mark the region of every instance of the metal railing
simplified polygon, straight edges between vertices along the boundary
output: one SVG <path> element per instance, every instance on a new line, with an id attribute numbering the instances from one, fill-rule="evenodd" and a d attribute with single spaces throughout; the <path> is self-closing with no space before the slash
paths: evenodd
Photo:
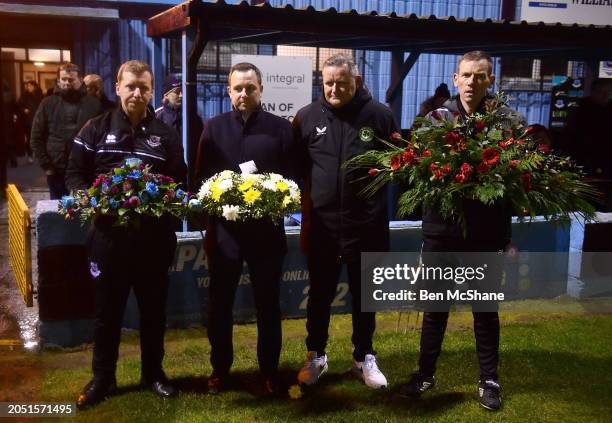
<path id="1" fill-rule="evenodd" d="M 8 210 L 9 244 L 9 250 L 10 262 L 20 291 L 25 303 L 29 307 L 33 307 L 33 301 L 32 266 L 31 249 L 31 223 L 29 210 L 17 188 L 14 184 L 9 184 L 7 188 Z"/>

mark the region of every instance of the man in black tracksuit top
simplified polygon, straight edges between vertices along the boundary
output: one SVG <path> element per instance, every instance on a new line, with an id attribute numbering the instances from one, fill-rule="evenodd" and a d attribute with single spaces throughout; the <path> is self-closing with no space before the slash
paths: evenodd
<path id="1" fill-rule="evenodd" d="M 173 260 L 176 243 L 172 216 L 158 218 L 142 217 L 140 227 L 114 227 L 114 219 L 102 217 L 96 220 L 91 227 L 87 242 L 90 271 L 96 286 L 96 313 L 94 325 L 93 379 L 86 386 L 77 401 L 77 407 L 83 408 L 101 401 L 113 392 L 116 386 L 115 374 L 123 315 L 130 288 L 134 289 L 140 312 L 141 384 L 163 398 L 172 396 L 177 392 L 169 383 L 162 369 L 168 275 L 168 269 Z M 121 66 L 118 73 L 117 94 L 121 101 L 121 106 L 89 121 L 75 137 L 65 180 L 69 189 L 85 189 L 91 186 L 96 176 L 119 166 L 128 158 L 137 158 L 152 166 L 152 172 L 166 175 L 178 182 L 184 181 L 186 173 L 182 147 L 177 132 L 153 117 L 147 106 L 152 94 L 152 73 L 148 65 L 139 61 L 128 61 Z"/>
<path id="2" fill-rule="evenodd" d="M 358 194 L 369 180 L 356 181 L 364 176 L 363 169 L 348 169 L 341 167 L 345 161 L 369 150 L 383 147 L 375 140 L 367 142 L 360 140 L 359 131 L 364 127 L 371 127 L 380 138 L 388 139 L 397 128 L 391 110 L 373 99 L 362 85 L 358 70 L 351 57 L 336 55 L 326 61 L 323 68 L 324 95 L 321 99 L 300 110 L 293 121 L 295 136 L 304 160 L 301 171 L 305 181 L 302 233 L 302 250 L 308 257 L 310 284 L 307 308 L 307 358 L 298 375 L 298 382 L 309 385 L 316 383 L 320 375 L 327 370 L 326 350 L 331 304 L 335 296 L 342 265 L 347 264 L 352 304 L 354 373 L 370 387 L 379 388 L 387 385 L 386 379 L 377 366 L 372 340 L 375 327 L 375 314 L 361 312 L 360 273 L 360 252 L 389 251 L 389 233 L 386 196 L 384 190 L 368 198 Z"/>
<path id="3" fill-rule="evenodd" d="M 436 208 L 424 208 L 422 225 L 423 237 L 423 263 L 428 266 L 443 266 L 453 263 L 455 259 L 470 260 L 474 253 L 486 253 L 488 267 L 484 286 L 488 292 L 498 292 L 501 285 L 503 268 L 503 253 L 511 238 L 511 209 L 504 202 L 491 205 L 486 205 L 475 200 L 465 200 L 463 204 L 466 221 L 465 237 L 460 223 L 452 219 L 445 220 Z M 465 54 L 459 61 L 457 71 L 454 75 L 454 82 L 460 94 L 446 102 L 442 107 L 426 115 L 431 121 L 442 120 L 452 121 L 458 115 L 463 119 L 476 112 L 484 113 L 487 89 L 494 81 L 491 58 L 486 52 L 474 51 Z M 481 406 L 495 411 L 501 407 L 500 388 L 498 381 L 499 348 L 500 328 L 496 304 L 473 304 L 474 329 L 480 372 L 479 394 Z M 420 345 L 419 368 L 408 383 L 400 387 L 400 393 L 406 396 L 418 396 L 435 385 L 434 375 L 448 319 L 448 303 L 436 305 L 435 311 L 424 311 Z M 526 125 L 519 113 L 503 106 L 498 112 L 506 117 L 508 122 L 514 125 Z M 425 285 L 431 289 L 436 285 Z"/>
<path id="4" fill-rule="evenodd" d="M 208 318 L 208 335 L 211 346 L 211 362 L 213 371 L 208 381 L 209 393 L 217 393 L 225 388 L 233 360 L 233 348 L 232 335 L 234 298 L 245 260 L 248 265 L 257 314 L 257 357 L 263 380 L 263 390 L 266 395 L 276 394 L 279 388 L 277 374 L 282 338 L 281 332 L 280 287 L 283 260 L 287 250 L 283 223 L 265 220 L 234 222 L 211 216 L 208 220 L 205 244 L 209 267 L 210 279 Z M 272 172 L 294 179 L 295 166 L 292 152 L 293 136 L 290 122 L 262 110 L 260 104 L 262 88 L 260 70 L 251 63 L 238 63 L 230 69 L 228 80 L 228 92 L 234 110 L 215 117 L 206 122 L 200 142 L 197 163 L 196 179 L 200 181 L 224 170 L 246 173 L 261 173 Z"/>

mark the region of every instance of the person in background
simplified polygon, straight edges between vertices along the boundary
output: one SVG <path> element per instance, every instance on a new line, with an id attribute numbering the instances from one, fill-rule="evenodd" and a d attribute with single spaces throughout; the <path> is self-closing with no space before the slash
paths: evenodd
<path id="1" fill-rule="evenodd" d="M 82 79 L 86 87 L 88 95 L 95 97 L 101 102 L 104 112 L 116 108 L 116 103 L 108 99 L 105 93 L 104 88 L 104 82 L 101 76 L 96 74 L 88 74 Z"/>
<path id="2" fill-rule="evenodd" d="M 442 106 L 450 97 L 450 92 L 446 83 L 441 83 L 436 89 L 434 95 L 426 99 L 420 106 L 420 110 L 417 116 L 420 117 L 425 117 L 429 113 L 434 110 Z"/>
<path id="3" fill-rule="evenodd" d="M 35 157 L 46 175 L 51 199 L 59 199 L 64 195 L 68 194 L 64 179 L 73 138 L 88 120 L 102 113 L 102 105 L 98 99 L 88 95 L 80 76 L 80 71 L 77 65 L 66 62 L 60 65 L 58 71 L 58 81 L 54 94 L 42 100 L 33 120 L 30 140 Z"/>
<path id="4" fill-rule="evenodd" d="M 23 124 L 25 135 L 25 147 L 28 163 L 33 163 L 33 157 L 30 140 L 32 125 L 36 112 L 43 98 L 42 91 L 36 81 L 31 80 L 24 83 L 24 91 L 17 103 L 18 107 L 18 111 Z"/>

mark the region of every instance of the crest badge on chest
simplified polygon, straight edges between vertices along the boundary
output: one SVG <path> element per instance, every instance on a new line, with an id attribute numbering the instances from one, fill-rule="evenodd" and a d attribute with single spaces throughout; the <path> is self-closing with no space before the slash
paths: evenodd
<path id="1" fill-rule="evenodd" d="M 153 148 L 157 148 L 158 147 L 161 145 L 161 136 L 151 135 L 146 141 L 149 146 Z"/>

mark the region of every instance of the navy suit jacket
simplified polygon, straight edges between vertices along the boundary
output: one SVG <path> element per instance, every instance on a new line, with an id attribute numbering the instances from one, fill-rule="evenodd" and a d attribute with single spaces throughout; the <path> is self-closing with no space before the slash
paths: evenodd
<path id="1" fill-rule="evenodd" d="M 206 122 L 199 144 L 196 166 L 196 178 L 199 186 L 202 181 L 223 170 L 230 170 L 240 172 L 239 164 L 253 160 L 258 173 L 273 172 L 295 180 L 297 174 L 292 127 L 288 121 L 262 110 L 258 109 L 244 122 L 240 113 L 236 111 L 228 112 L 212 118 Z M 210 216 L 207 223 L 206 249 L 209 254 L 220 251 L 225 255 L 236 259 L 285 253 L 287 249 L 283 222 L 256 221 L 250 222 L 231 222 Z"/>

